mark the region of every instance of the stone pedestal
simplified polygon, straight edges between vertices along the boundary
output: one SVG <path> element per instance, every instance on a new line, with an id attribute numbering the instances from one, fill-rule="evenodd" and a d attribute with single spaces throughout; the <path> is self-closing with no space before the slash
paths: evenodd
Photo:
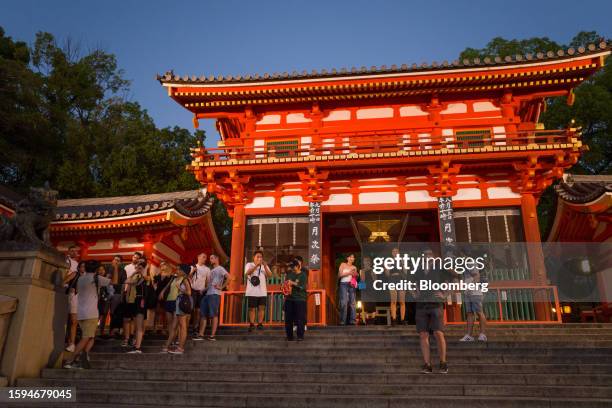
<path id="1" fill-rule="evenodd" d="M 7 376 L 9 384 L 13 384 L 16 378 L 25 377 L 39 377 L 42 368 L 57 365 L 61 358 L 64 342 L 67 314 L 67 298 L 61 284 L 67 270 L 64 257 L 58 251 L 46 249 L 28 250 L 0 251 L 0 294 L 17 299 L 17 307 L 11 318 L 5 345 L 0 362 L 0 376 Z"/>

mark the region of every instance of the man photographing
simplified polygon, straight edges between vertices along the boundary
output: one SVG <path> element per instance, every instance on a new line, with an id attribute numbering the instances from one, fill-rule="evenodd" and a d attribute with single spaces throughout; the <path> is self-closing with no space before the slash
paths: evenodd
<path id="1" fill-rule="evenodd" d="M 246 296 L 248 301 L 249 317 L 249 332 L 252 332 L 255 326 L 255 316 L 257 311 L 257 330 L 263 329 L 263 323 L 267 299 L 267 288 L 266 284 L 267 278 L 271 277 L 272 273 L 269 267 L 263 259 L 263 252 L 257 249 L 253 256 L 253 262 L 250 262 L 245 265 L 245 272 L 247 279 Z"/>

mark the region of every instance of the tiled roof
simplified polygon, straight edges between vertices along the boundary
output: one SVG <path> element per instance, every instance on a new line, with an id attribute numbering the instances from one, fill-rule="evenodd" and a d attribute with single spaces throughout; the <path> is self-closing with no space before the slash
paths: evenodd
<path id="1" fill-rule="evenodd" d="M 17 193 L 9 188 L 2 185 L 0 185 L 0 204 L 14 211 L 16 209 L 17 203 L 23 199 L 24 197 L 18 193 Z"/>
<path id="2" fill-rule="evenodd" d="M 511 56 L 479 59 L 480 58 L 438 62 L 408 65 L 374 66 L 370 68 L 363 66 L 359 68 L 354 67 L 350 68 L 313 70 L 312 71 L 273 73 L 246 75 L 227 76 L 203 75 L 177 75 L 173 71 L 169 71 L 162 75 L 157 75 L 157 79 L 162 83 L 191 84 L 219 84 L 242 83 L 293 80 L 334 78 L 341 77 L 348 77 L 358 75 L 371 75 L 397 73 L 424 72 L 441 70 L 509 65 L 519 63 L 527 64 L 553 60 L 561 60 L 576 57 L 574 56 L 593 54 L 611 48 L 606 42 L 602 42 L 598 45 L 590 44 L 586 47 L 572 48 L 565 50 L 561 49 L 556 52 L 541 53 Z"/>
<path id="3" fill-rule="evenodd" d="M 74 199 L 58 200 L 58 206 L 56 210 L 56 221 L 89 220 L 137 215 L 173 209 L 187 217 L 193 218 L 201 216 L 207 213 L 212 205 L 212 198 L 201 190 L 191 190 L 167 193 L 129 196 Z"/>
<path id="4" fill-rule="evenodd" d="M 577 175 L 567 174 L 562 182 L 555 186 L 557 194 L 565 201 L 575 204 L 582 204 L 590 202 L 597 199 L 607 193 L 612 192 L 612 175 Z"/>

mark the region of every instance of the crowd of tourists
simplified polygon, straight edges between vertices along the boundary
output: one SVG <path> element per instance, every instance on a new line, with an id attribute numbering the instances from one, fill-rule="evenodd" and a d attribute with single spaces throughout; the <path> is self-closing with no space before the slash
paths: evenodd
<path id="1" fill-rule="evenodd" d="M 212 253 L 209 258 L 205 253 L 199 254 L 194 265 L 181 265 L 176 267 L 163 260 L 155 272 L 141 252 L 135 252 L 129 264 L 123 266 L 121 257 L 116 255 L 108 266 L 95 260 L 79 261 L 79 250 L 77 246 L 70 246 L 66 260 L 69 271 L 63 281 L 68 299 L 68 328 L 66 338 L 66 350 L 73 355 L 65 364 L 65 368 L 89 368 L 89 352 L 93 347 L 96 337 L 107 338 L 114 337 L 121 340 L 121 347 L 129 354 L 140 354 L 148 322 L 151 330 L 164 333 L 168 336 L 161 353 L 182 354 L 191 328 L 195 340 L 203 340 L 207 321 L 211 320 L 211 330 L 207 340 L 214 342 L 217 329 L 221 292 L 231 280 L 227 271 L 220 263 L 219 257 Z M 80 342 L 75 342 L 80 328 Z"/>
<path id="2" fill-rule="evenodd" d="M 190 331 L 193 341 L 216 341 L 222 292 L 233 278 L 221 264 L 218 255 L 201 253 L 194 264 L 175 266 L 164 260 L 154 269 L 140 251 L 134 253 L 129 264 L 123 266 L 121 257 L 116 255 L 108 266 L 94 260 L 79 261 L 79 247 L 73 246 L 68 249 L 67 262 L 69 272 L 64 281 L 69 307 L 69 320 L 66 350 L 72 353 L 71 359 L 65 363 L 65 368 L 89 368 L 89 354 L 96 337 L 120 339 L 125 353 L 140 354 L 147 327 L 168 336 L 160 353 L 183 354 Z M 446 343 L 444 335 L 444 304 L 449 293 L 390 290 L 389 310 L 392 323 L 407 324 L 407 303 L 415 322 L 424 363 L 422 373 L 433 373 L 430 349 L 430 335 L 435 338 L 440 359 L 439 371 L 447 374 Z M 283 284 L 285 332 L 287 341 L 303 341 L 306 330 L 308 271 L 301 256 L 293 256 L 288 262 Z M 268 298 L 267 282 L 274 274 L 264 259 L 264 252 L 257 250 L 244 269 L 248 315 L 248 332 L 263 330 Z M 361 269 L 357 269 L 355 255 L 350 253 L 338 268 L 339 325 L 355 325 L 357 321 L 356 301 L 359 284 L 368 275 L 373 278 L 371 258 L 365 257 Z M 482 309 L 482 292 L 467 291 L 463 296 L 467 315 L 467 332 L 460 342 L 487 341 L 485 333 L 486 319 Z M 454 278 L 452 271 L 423 268 L 414 278 L 447 283 Z M 401 281 L 406 272 L 399 269 L 385 269 L 385 277 L 392 282 Z M 466 281 L 479 282 L 481 278 L 477 271 L 469 270 L 464 277 Z M 475 338 L 472 333 L 475 320 L 479 320 L 480 334 Z M 434 257 L 431 249 L 424 252 L 425 258 Z M 210 334 L 206 336 L 206 326 L 210 324 Z M 79 327 L 81 335 L 78 344 L 76 340 Z M 399 253 L 397 247 L 392 253 L 393 258 Z"/>

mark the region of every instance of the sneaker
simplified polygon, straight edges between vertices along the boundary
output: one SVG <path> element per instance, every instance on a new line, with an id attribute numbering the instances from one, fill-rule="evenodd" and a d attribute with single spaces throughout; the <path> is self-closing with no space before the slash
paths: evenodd
<path id="1" fill-rule="evenodd" d="M 254 329 L 255 328 L 254 324 L 250 324 L 248 328 L 248 332 L 251 333 Z"/>
<path id="2" fill-rule="evenodd" d="M 179 347 L 176 348 L 176 349 L 168 351 L 168 353 L 173 354 L 182 355 L 184 353 L 184 349 L 182 349 Z"/>
<path id="3" fill-rule="evenodd" d="M 448 372 L 448 364 L 445 362 L 440 362 L 439 371 L 442 374 L 447 374 Z"/>
<path id="4" fill-rule="evenodd" d="M 169 353 L 169 351 L 167 347 L 163 347 L 161 351 L 160 350 L 160 354 L 165 354 Z"/>
<path id="5" fill-rule="evenodd" d="M 127 352 L 127 354 L 142 354 L 142 353 L 141 349 L 137 348 L 134 348 L 136 349 Z"/>
<path id="6" fill-rule="evenodd" d="M 259 323 L 257 326 L 257 330 L 263 330 L 264 327 L 262 323 Z"/>
<path id="7" fill-rule="evenodd" d="M 480 333 L 478 337 L 478 341 L 485 342 L 488 340 L 486 335 L 484 333 Z"/>
<path id="8" fill-rule="evenodd" d="M 470 334 L 466 334 L 458 341 L 463 342 L 471 342 L 475 341 L 474 337 L 469 335 Z"/>
<path id="9" fill-rule="evenodd" d="M 66 362 L 63 366 L 63 368 L 68 369 L 80 369 L 84 368 L 78 362 L 72 361 L 74 362 Z"/>
<path id="10" fill-rule="evenodd" d="M 204 340 L 204 336 L 202 336 L 198 334 L 199 335 L 197 335 L 191 339 L 194 341 L 200 341 Z"/>
<path id="11" fill-rule="evenodd" d="M 421 369 L 421 372 L 425 374 L 431 374 L 433 371 L 431 364 L 424 364 Z"/>
<path id="12" fill-rule="evenodd" d="M 65 349 L 65 350 L 69 352 L 74 352 L 75 350 L 75 345 L 73 344 L 68 345 Z"/>
<path id="13" fill-rule="evenodd" d="M 121 345 L 121 347 L 127 347 L 129 346 L 129 342 L 125 340 L 124 340 Z"/>
<path id="14" fill-rule="evenodd" d="M 216 338 L 212 336 L 209 336 L 207 339 L 207 340 L 212 341 L 216 341 Z"/>

